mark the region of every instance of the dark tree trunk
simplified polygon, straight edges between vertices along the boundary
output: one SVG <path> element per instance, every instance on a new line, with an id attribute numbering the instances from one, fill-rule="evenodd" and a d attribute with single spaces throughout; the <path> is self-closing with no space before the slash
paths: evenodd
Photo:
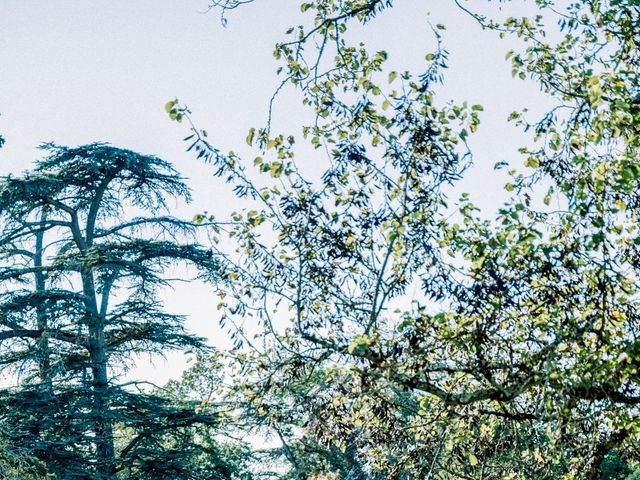
<path id="1" fill-rule="evenodd" d="M 109 384 L 107 365 L 108 358 L 104 334 L 104 319 L 98 312 L 93 274 L 88 270 L 82 273 L 83 281 L 83 289 L 86 299 L 87 306 L 88 342 L 92 379 L 92 387 L 93 405 L 92 410 L 96 439 L 96 447 L 98 479 L 104 480 L 117 478 L 115 471 L 115 450 L 112 424 L 109 414 L 108 392 Z"/>
<path id="2" fill-rule="evenodd" d="M 38 363 L 39 375 L 41 384 L 47 392 L 51 393 L 52 384 L 49 343 L 47 334 L 48 324 L 46 309 L 44 305 L 40 302 L 36 307 L 37 323 L 37 327 L 39 331 L 43 332 L 38 343 Z M 36 234 L 35 242 L 34 265 L 37 269 L 42 267 L 43 259 L 43 250 L 44 230 L 39 230 Z M 36 270 L 35 275 L 35 287 L 37 293 L 44 293 L 46 288 L 44 272 Z M 44 213 L 41 218 L 43 221 L 45 217 Z"/>

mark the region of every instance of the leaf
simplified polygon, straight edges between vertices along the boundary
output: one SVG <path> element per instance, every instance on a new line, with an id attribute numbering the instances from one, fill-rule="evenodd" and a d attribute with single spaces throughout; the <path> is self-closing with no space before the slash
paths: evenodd
<path id="1" fill-rule="evenodd" d="M 250 146 L 252 146 L 255 135 L 255 128 L 251 128 L 248 133 L 248 134 L 246 138 L 246 143 Z"/>
<path id="2" fill-rule="evenodd" d="M 171 101 L 170 101 L 165 104 L 165 111 L 168 113 L 170 113 L 177 104 L 179 100 L 175 99 Z"/>
<path id="3" fill-rule="evenodd" d="M 538 158 L 532 157 L 528 157 L 525 163 L 526 168 L 527 167 L 532 168 L 537 168 L 540 166 L 540 162 Z"/>
<path id="4" fill-rule="evenodd" d="M 267 150 L 269 150 L 277 146 L 277 141 L 275 140 L 269 140 L 266 145 Z"/>
<path id="5" fill-rule="evenodd" d="M 475 466 L 478 465 L 478 459 L 473 453 L 469 453 L 469 462 L 471 466 Z"/>

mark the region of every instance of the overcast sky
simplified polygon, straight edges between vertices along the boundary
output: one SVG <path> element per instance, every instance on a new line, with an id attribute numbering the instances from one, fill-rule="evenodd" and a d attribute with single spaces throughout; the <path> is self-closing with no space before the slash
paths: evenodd
<path id="1" fill-rule="evenodd" d="M 202 210 L 221 214 L 241 206 L 211 173 L 211 169 L 183 150 L 186 127 L 169 121 L 163 104 L 176 97 L 190 106 L 199 125 L 207 129 L 213 142 L 224 151 L 231 149 L 250 155 L 244 141 L 248 128 L 264 126 L 268 101 L 278 83 L 271 51 L 288 27 L 301 21 L 298 0 L 261 0 L 228 13 L 228 27 L 222 28 L 217 12 L 203 13 L 207 0 L 4 0 L 0 1 L 0 132 L 8 142 L 0 152 L 0 175 L 26 170 L 41 153 L 35 149 L 44 140 L 72 146 L 100 140 L 168 160 L 188 179 L 195 198 L 191 206 L 177 205 L 174 213 L 189 217 Z M 502 160 L 521 165 L 516 149 L 526 138 L 506 123 L 507 114 L 525 105 L 538 110 L 545 101 L 533 84 L 512 79 L 505 53 L 512 45 L 498 39 L 494 32 L 485 32 L 449 0 L 396 0 L 396 6 L 371 23 L 366 29 L 352 32 L 374 48 L 388 51 L 392 68 L 419 71 L 434 42 L 427 22 L 447 24 L 444 41 L 452 60 L 440 98 L 484 104 L 481 130 L 471 140 L 475 164 L 458 188 L 472 193 L 475 202 L 490 212 L 505 198 L 501 186 L 507 181 L 492 170 L 495 163 Z M 229 344 L 218 326 L 211 286 L 192 284 L 178 286 L 174 292 L 167 292 L 166 301 L 172 311 L 188 314 L 190 328 L 220 347 Z M 157 359 L 155 368 L 145 363 L 135 374 L 159 382 L 179 375 L 185 364 L 183 355 L 170 355 L 166 361 Z M 299 134 L 299 98 L 284 94 L 276 104 L 276 123 L 281 129 Z M 471 0 L 467 6 L 485 6 L 488 2 Z M 510 14 L 524 13 L 523 6 Z M 497 9 L 497 3 L 490 3 L 488 8 Z"/>

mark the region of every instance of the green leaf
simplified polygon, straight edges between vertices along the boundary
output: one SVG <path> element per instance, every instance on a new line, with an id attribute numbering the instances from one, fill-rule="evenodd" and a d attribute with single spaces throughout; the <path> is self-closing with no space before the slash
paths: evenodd
<path id="1" fill-rule="evenodd" d="M 540 162 L 538 158 L 533 157 L 529 157 L 525 162 L 525 166 L 531 168 L 537 168 L 540 166 Z"/>
<path id="2" fill-rule="evenodd" d="M 178 100 L 177 99 L 173 99 L 175 100 L 170 101 L 165 104 L 165 111 L 168 113 L 170 113 L 173 108 L 178 104 Z"/>
<path id="3" fill-rule="evenodd" d="M 248 133 L 248 134 L 246 138 L 246 143 L 250 146 L 252 146 L 255 135 L 255 128 L 251 128 Z"/>

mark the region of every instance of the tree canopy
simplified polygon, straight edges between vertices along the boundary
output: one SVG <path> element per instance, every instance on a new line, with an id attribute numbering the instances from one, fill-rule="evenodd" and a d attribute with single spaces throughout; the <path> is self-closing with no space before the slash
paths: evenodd
<path id="1" fill-rule="evenodd" d="M 176 448 L 167 438 L 167 432 L 197 424 L 216 425 L 216 419 L 176 405 L 120 379 L 127 363 L 140 353 L 162 352 L 171 349 L 207 349 L 203 340 L 184 330 L 182 317 L 164 311 L 157 292 L 171 281 L 162 273 L 175 262 L 187 262 L 197 267 L 198 276 L 215 283 L 223 278 L 223 265 L 211 250 L 194 243 L 195 224 L 162 214 L 168 198 L 189 198 L 189 191 L 178 173 L 164 160 L 103 144 L 94 144 L 73 148 L 45 144 L 48 155 L 20 177 L 4 177 L 0 186 L 0 214 L 2 218 L 2 265 L 0 272 L 4 287 L 0 303 L 1 365 L 12 369 L 19 378 L 19 387 L 2 391 L 2 426 L 11 446 L 44 463 L 47 472 L 61 479 L 89 478 L 114 479 L 117 473 L 161 479 L 192 468 L 180 459 L 186 448 Z M 203 478 L 193 475 L 180 478 Z"/>
<path id="2" fill-rule="evenodd" d="M 188 141 L 240 194 L 262 206 L 237 213 L 238 224 L 230 233 L 241 253 L 230 289 L 220 303 L 229 319 L 250 315 L 262 323 L 261 346 L 242 361 L 249 376 L 241 381 L 251 402 L 263 409 L 275 391 L 286 391 L 321 372 L 323 381 L 291 397 L 306 413 L 306 422 L 326 443 L 344 449 L 355 448 L 369 475 L 397 478 L 600 478 L 615 457 L 636 463 L 638 384 L 637 301 L 638 109 L 638 52 L 640 12 L 635 2 L 537 2 L 538 16 L 497 21 L 458 5 L 484 27 L 519 41 L 523 48 L 507 52 L 515 76 L 537 82 L 556 104 L 542 119 L 529 119 L 525 111 L 513 113 L 510 119 L 532 134 L 530 143 L 521 149 L 525 168 L 511 168 L 505 190 L 512 195 L 494 219 L 487 219 L 466 194 L 452 204 L 450 193 L 471 159 L 466 140 L 479 126 L 482 107 L 463 103 L 435 107 L 436 84 L 444 79 L 448 53 L 435 26 L 439 49 L 428 53 L 422 74 L 388 71 L 386 51 L 371 52 L 345 35 L 351 22 L 367 23 L 393 4 L 389 1 L 319 1 L 301 4 L 312 17 L 310 25 L 290 29 L 291 39 L 275 46 L 282 73 L 316 115 L 315 122 L 302 127 L 302 137 L 327 158 L 318 177 L 305 176 L 294 136 L 267 128 L 250 131 L 246 141 L 262 150 L 252 163 L 273 181 L 260 187 L 236 153 L 222 154 L 196 128 Z M 226 9 L 238 6 L 233 2 L 215 2 Z M 273 423 L 282 417 L 274 410 Z"/>

